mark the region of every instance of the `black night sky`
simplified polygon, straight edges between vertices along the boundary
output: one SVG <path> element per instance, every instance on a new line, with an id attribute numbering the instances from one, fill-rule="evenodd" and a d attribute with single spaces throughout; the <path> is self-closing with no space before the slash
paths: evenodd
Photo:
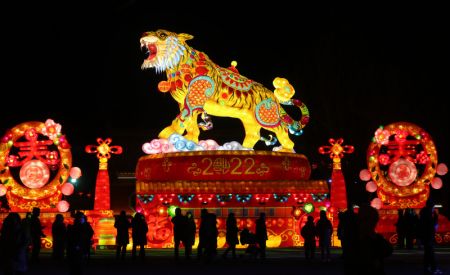
<path id="1" fill-rule="evenodd" d="M 178 114 L 176 102 L 168 95 L 157 92 L 157 84 L 166 77 L 151 71 L 141 71 L 142 58 L 139 45 L 140 35 L 145 31 L 164 29 L 192 34 L 195 38 L 187 44 L 205 53 L 220 66 L 227 67 L 236 59 L 241 74 L 272 89 L 272 80 L 278 76 L 287 78 L 296 90 L 295 98 L 302 100 L 310 110 L 311 120 L 300 137 L 293 137 L 297 153 L 305 154 L 317 167 L 311 176 L 316 179 L 327 178 L 331 175 L 330 158 L 318 154 L 318 146 L 328 145 L 328 138 L 344 138 L 344 144 L 355 145 L 355 153 L 345 157 L 343 164 L 351 201 L 367 201 L 369 197 L 358 177 L 359 171 L 367 166 L 365 162 L 366 150 L 377 127 L 404 120 L 416 124 L 431 134 L 437 147 L 439 161 L 450 165 L 450 137 L 448 101 L 444 100 L 450 87 L 448 79 L 449 71 L 448 15 L 445 8 L 438 5 L 408 3 L 404 6 L 380 5 L 357 6 L 348 4 L 316 5 L 280 1 L 251 8 L 246 8 L 228 1 L 211 3 L 157 4 L 153 1 L 59 1 L 51 4 L 38 1 L 27 4 L 18 2 L 2 9 L 9 19 L 2 18 L 2 68 L 0 133 L 25 121 L 44 121 L 50 117 L 61 125 L 72 146 L 73 165 L 81 167 L 84 173 L 79 187 L 82 192 L 92 192 L 98 165 L 96 157 L 84 153 L 84 146 L 95 143 L 97 137 L 111 137 L 114 145 L 124 146 L 124 153 L 109 160 L 111 177 L 122 171 L 134 171 L 138 158 L 144 155 L 140 145 L 154 138 Z M 238 120 L 213 118 L 215 128 L 210 132 L 201 134 L 200 139 L 213 138 L 222 143 L 234 140 L 243 141 L 243 128 Z M 449 175 L 443 177 L 444 188 L 432 194 L 448 209 Z M 259 142 L 256 149 L 265 148 Z"/>

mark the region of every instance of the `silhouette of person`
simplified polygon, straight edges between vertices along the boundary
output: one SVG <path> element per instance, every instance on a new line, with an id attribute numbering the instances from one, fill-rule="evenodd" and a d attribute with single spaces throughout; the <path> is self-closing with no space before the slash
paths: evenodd
<path id="1" fill-rule="evenodd" d="M 179 256 L 179 248 L 181 242 L 184 246 L 186 242 L 187 232 L 187 218 L 183 215 L 182 214 L 181 209 L 177 207 L 175 210 L 175 216 L 170 220 L 173 224 L 174 238 L 174 252 L 175 260 L 178 260 Z M 188 253 L 185 247 L 185 255 L 187 259 L 188 257 Z"/>
<path id="2" fill-rule="evenodd" d="M 195 243 L 196 229 L 196 224 L 194 218 L 194 217 L 191 211 L 186 212 L 187 224 L 186 241 L 185 248 L 187 251 L 187 256 L 189 260 L 192 253 L 192 247 Z"/>
<path id="3" fill-rule="evenodd" d="M 22 229 L 25 235 L 24 237 L 27 241 L 26 248 L 26 256 L 27 260 L 29 259 L 30 245 L 32 244 L 31 233 L 31 212 L 27 212 L 24 218 L 22 219 L 21 224 Z"/>
<path id="4" fill-rule="evenodd" d="M 319 245 L 321 252 L 321 257 L 322 261 L 331 261 L 330 254 L 331 241 L 332 231 L 333 229 L 330 220 L 327 218 L 325 210 L 321 210 L 319 219 L 316 223 L 316 233 L 319 239 Z"/>
<path id="5" fill-rule="evenodd" d="M 133 243 L 132 250 L 132 259 L 135 260 L 136 258 L 136 254 L 137 246 L 139 246 L 139 258 L 142 260 L 146 259 L 145 258 L 145 246 L 147 243 L 147 238 L 148 226 L 144 216 L 141 213 L 137 212 L 134 216 L 131 223 L 132 231 L 132 239 Z"/>
<path id="6" fill-rule="evenodd" d="M 216 214 L 210 213 L 208 213 L 206 220 L 207 220 L 206 227 L 206 247 L 205 245 L 206 261 L 210 263 L 217 254 L 217 241 L 218 233 L 217 222 L 217 218 Z"/>
<path id="7" fill-rule="evenodd" d="M 301 230 L 301 235 L 304 239 L 304 247 L 305 259 L 307 260 L 314 259 L 316 246 L 316 229 L 313 216 L 309 215 L 308 214 L 307 221 Z"/>
<path id="8" fill-rule="evenodd" d="M 370 206 L 366 205 L 360 207 L 358 214 L 358 246 L 355 261 L 357 269 L 354 270 L 354 274 L 377 275 L 385 274 L 384 269 L 384 259 L 392 254 L 393 249 L 390 243 L 380 234 L 375 231 L 375 229 L 379 219 L 379 215 L 377 210 Z"/>
<path id="9" fill-rule="evenodd" d="M 236 246 L 239 242 L 238 237 L 238 232 L 237 221 L 233 212 L 229 212 L 226 222 L 226 242 L 228 246 L 226 250 L 224 251 L 223 258 L 226 258 L 229 251 L 231 250 L 233 259 L 236 259 Z"/>
<path id="10" fill-rule="evenodd" d="M 92 227 L 88 221 L 87 220 L 87 216 L 83 213 L 81 213 L 80 224 L 81 222 L 83 232 L 82 237 L 82 246 L 83 258 L 87 260 L 88 262 L 90 259 L 91 249 L 92 243 L 92 239 L 94 235 L 94 231 Z"/>
<path id="11" fill-rule="evenodd" d="M 53 241 L 52 256 L 55 260 L 61 260 L 64 258 L 66 242 L 67 234 L 67 230 L 66 226 L 64 222 L 64 216 L 61 214 L 57 214 L 54 221 L 52 225 L 52 237 Z"/>
<path id="12" fill-rule="evenodd" d="M 357 251 L 357 242 L 358 244 L 357 233 L 358 231 L 357 216 L 352 206 L 344 212 L 339 217 L 338 234 L 340 234 L 340 237 L 342 249 L 342 253 L 344 265 L 344 270 L 345 274 L 352 274 L 355 263 L 354 261 L 356 257 Z"/>
<path id="13" fill-rule="evenodd" d="M 437 268 L 437 263 L 436 261 L 434 248 L 435 244 L 435 236 L 436 230 L 438 223 L 438 217 L 434 209 L 434 201 L 430 198 L 426 201 L 426 205 L 420 210 L 419 219 L 419 224 L 420 228 L 419 232 L 419 236 L 424 249 L 424 255 L 423 262 L 424 270 L 425 274 L 442 274 L 441 270 Z"/>
<path id="14" fill-rule="evenodd" d="M 255 233 L 257 242 L 259 247 L 260 257 L 263 261 L 266 257 L 266 242 L 268 239 L 266 224 L 266 216 L 264 212 L 263 212 L 259 214 L 261 215 L 260 216 L 256 221 L 256 226 Z"/>
<path id="15" fill-rule="evenodd" d="M 129 229 L 131 226 L 131 224 L 126 215 L 126 213 L 123 209 L 120 213 L 120 215 L 116 218 L 114 226 L 117 230 L 116 241 L 116 259 L 122 258 L 120 259 L 124 260 L 125 259 L 126 249 L 127 244 L 128 246 L 129 240 Z"/>
<path id="16" fill-rule="evenodd" d="M 208 216 L 209 214 L 207 209 L 203 208 L 202 210 L 201 208 L 201 216 L 199 228 L 199 242 L 197 250 L 197 256 L 200 260 L 203 256 L 204 251 L 207 245 L 208 239 L 207 241 L 208 221 Z"/>
<path id="17" fill-rule="evenodd" d="M 398 214 L 398 217 L 397 221 L 395 225 L 396 227 L 397 239 L 397 248 L 401 249 L 405 247 L 405 229 L 406 231 L 405 224 L 405 210 L 403 209 L 399 209 L 397 210 Z"/>
<path id="18" fill-rule="evenodd" d="M 407 208 L 406 210 L 405 208 L 404 219 L 405 229 L 404 234 L 405 232 L 406 248 L 409 249 L 413 249 L 414 245 L 414 240 L 416 237 L 416 233 L 417 229 L 416 229 L 418 221 L 418 218 L 416 214 L 413 209 L 409 208 Z"/>
<path id="19" fill-rule="evenodd" d="M 67 255 L 69 267 L 69 274 L 77 275 L 82 273 L 83 251 L 83 239 L 84 239 L 83 235 L 85 231 L 83 228 L 82 220 L 84 214 L 80 212 L 76 212 L 74 218 L 74 223 L 67 226 Z"/>
<path id="20" fill-rule="evenodd" d="M 41 238 L 45 238 L 46 236 L 43 232 L 43 226 L 42 226 L 39 218 L 40 214 L 40 208 L 36 207 L 32 208 L 32 213 L 30 223 L 30 229 L 32 245 L 32 250 L 31 261 L 34 262 L 38 262 L 39 260 L 39 256 L 41 248 Z"/>
<path id="21" fill-rule="evenodd" d="M 0 238 L 0 254 L 1 266 L 5 274 L 23 274 L 27 271 L 28 267 L 27 262 L 27 256 L 26 252 L 29 241 L 26 237 L 26 233 L 22 230 L 21 221 L 19 214 L 15 212 L 10 212 L 3 222 Z"/>

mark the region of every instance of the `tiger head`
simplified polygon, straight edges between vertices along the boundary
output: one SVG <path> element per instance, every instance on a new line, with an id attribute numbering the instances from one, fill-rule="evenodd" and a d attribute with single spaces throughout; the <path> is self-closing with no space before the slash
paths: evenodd
<path id="1" fill-rule="evenodd" d="M 179 34 L 160 29 L 156 31 L 146 32 L 142 36 L 140 40 L 141 49 L 145 56 L 144 61 L 141 66 L 141 69 L 155 68 L 156 72 L 163 72 L 176 66 L 177 66 L 181 59 L 186 53 L 186 46 L 185 41 L 193 38 L 193 36 L 188 34 L 183 33 Z"/>

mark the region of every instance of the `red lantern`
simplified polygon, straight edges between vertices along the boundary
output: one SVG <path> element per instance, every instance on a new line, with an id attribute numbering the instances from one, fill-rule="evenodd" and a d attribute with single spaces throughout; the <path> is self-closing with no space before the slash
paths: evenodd
<path id="1" fill-rule="evenodd" d="M 72 167 L 70 170 L 70 177 L 74 179 L 77 179 L 81 176 L 82 172 L 81 174 L 81 169 L 77 167 Z"/>
<path id="2" fill-rule="evenodd" d="M 364 181 L 369 181 L 371 179 L 371 175 L 368 169 L 362 169 L 359 174 L 360 179 Z"/>
<path id="3" fill-rule="evenodd" d="M 438 177 L 434 177 L 431 183 L 431 186 L 435 189 L 439 189 L 441 188 L 443 184 L 441 179 Z"/>
<path id="4" fill-rule="evenodd" d="M 378 209 L 380 209 L 382 205 L 382 201 L 378 198 L 374 198 L 371 202 L 370 204 L 373 208 Z"/>
<path id="5" fill-rule="evenodd" d="M 366 187 L 366 191 L 373 193 L 374 192 L 377 190 L 377 186 L 375 182 L 373 181 L 369 181 L 368 183 L 367 181 Z"/>
<path id="6" fill-rule="evenodd" d="M 57 208 L 59 212 L 67 212 L 69 209 L 70 204 L 66 201 L 64 200 L 62 200 L 57 203 Z"/>
<path id="7" fill-rule="evenodd" d="M 67 182 L 63 184 L 61 188 L 61 191 L 63 195 L 70 196 L 72 193 L 73 195 L 74 190 L 74 186 L 70 183 Z"/>
<path id="8" fill-rule="evenodd" d="M 441 176 L 446 175 L 448 171 L 448 167 L 443 163 L 439 163 L 441 164 L 438 164 L 436 169 L 436 173 Z"/>

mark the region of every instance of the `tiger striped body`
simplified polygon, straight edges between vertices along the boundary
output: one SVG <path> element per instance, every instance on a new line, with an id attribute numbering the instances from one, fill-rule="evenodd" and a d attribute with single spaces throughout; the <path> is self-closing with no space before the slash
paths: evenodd
<path id="1" fill-rule="evenodd" d="M 308 110 L 304 104 L 297 100 L 290 99 L 294 93 L 292 86 L 286 80 L 278 78 L 273 82 L 276 88 L 275 93 L 269 90 L 259 83 L 253 81 L 239 74 L 234 66 L 227 68 L 220 67 L 210 60 L 206 54 L 195 50 L 188 46 L 185 41 L 193 37 L 187 34 L 178 34 L 162 30 L 145 33 L 141 39 L 141 45 L 148 55 L 142 65 L 143 69 L 154 68 L 159 72 L 166 71 L 167 81 L 157 86 L 165 87 L 163 91 L 168 91 L 178 103 L 180 108 L 180 114 L 173 120 L 171 125 L 162 130 L 158 138 L 168 138 L 172 133 L 184 134 L 185 138 L 197 142 L 200 132 L 197 120 L 198 115 L 205 113 L 215 116 L 236 118 L 241 120 L 245 129 L 245 138 L 242 145 L 250 149 L 261 139 L 260 134 L 261 128 L 274 132 L 281 144 L 280 151 L 293 152 L 294 144 L 289 137 L 289 133 L 298 134 L 302 132 L 302 128 L 308 123 L 309 117 Z M 292 105 L 299 107 L 302 113 L 301 121 L 295 121 L 282 109 L 281 104 Z"/>

